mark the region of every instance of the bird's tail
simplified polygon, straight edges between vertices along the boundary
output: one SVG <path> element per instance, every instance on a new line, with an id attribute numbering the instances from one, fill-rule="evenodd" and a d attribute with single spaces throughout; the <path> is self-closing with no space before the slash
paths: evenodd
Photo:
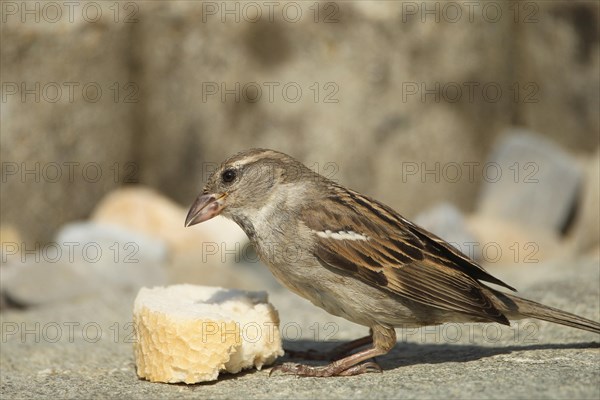
<path id="1" fill-rule="evenodd" d="M 534 318 L 555 323 L 572 327 L 597 333 L 600 333 L 600 323 L 548 306 L 529 300 L 518 297 L 511 294 L 504 293 L 490 289 L 491 298 L 493 299 L 494 305 L 510 319 Z"/>

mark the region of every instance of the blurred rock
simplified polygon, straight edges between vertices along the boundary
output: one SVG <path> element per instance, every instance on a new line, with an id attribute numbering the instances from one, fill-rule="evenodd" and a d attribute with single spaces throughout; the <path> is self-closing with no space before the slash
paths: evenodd
<path id="1" fill-rule="evenodd" d="M 34 10 L 25 18 L 18 14 L 3 15 L 2 30 L 2 53 L 0 64 L 2 71 L 2 117 L 0 121 L 0 157 L 2 161 L 2 188 L 0 195 L 2 223 L 10 223 L 19 228 L 26 243 L 48 242 L 61 225 L 67 221 L 87 217 L 99 197 L 125 181 L 135 180 L 138 166 L 133 156 L 133 126 L 139 86 L 137 82 L 130 82 L 130 24 L 114 22 L 107 4 L 93 3 L 89 11 L 93 20 L 97 8 L 102 7 L 103 18 L 93 22 L 84 21 L 81 4 L 76 5 L 70 19 L 68 8 L 56 3 L 48 8 L 47 12 L 62 12 L 62 18 L 50 23 L 42 13 L 40 3 L 14 3 L 14 7 Z"/>
<path id="2" fill-rule="evenodd" d="M 594 156 L 588 158 L 583 162 L 585 170 L 582 188 L 582 193 L 572 228 L 569 233 L 568 241 L 573 252 L 579 253 L 589 251 L 595 251 L 598 255 L 598 247 L 600 243 L 600 148 Z"/>
<path id="3" fill-rule="evenodd" d="M 68 262 L 60 262 L 54 263 L 43 260 L 36 261 L 31 258 L 27 263 L 9 265 L 3 268 L 0 292 L 4 303 L 2 308 L 15 306 L 22 307 L 39 306 L 73 300 L 84 297 L 93 296 L 104 290 L 114 290 L 114 287 L 107 285 L 105 281 L 98 279 L 94 272 L 76 268 Z"/>
<path id="4" fill-rule="evenodd" d="M 477 207 L 479 213 L 492 218 L 511 221 L 529 229 L 547 230 L 557 233 L 563 231 L 569 222 L 576 204 L 582 178 L 582 173 L 576 159 L 543 137 L 522 129 L 514 129 L 497 143 L 486 164 L 487 178 L 482 188 Z"/>
<path id="5" fill-rule="evenodd" d="M 532 226 L 523 225 L 509 219 L 497 218 L 479 214 L 474 214 L 467 217 L 467 226 L 476 238 L 475 244 L 466 253 L 486 265 L 511 266 L 519 265 L 526 266 L 551 260 L 565 255 L 565 248 L 556 232 L 544 229 L 537 229 Z"/>
<path id="6" fill-rule="evenodd" d="M 169 283 L 187 283 L 227 287 L 249 290 L 256 290 L 268 287 L 269 277 L 265 268 L 261 266 L 244 232 L 233 221 L 220 217 L 187 228 L 183 225 L 188 210 L 150 189 L 141 187 L 131 187 L 117 190 L 105 197 L 98 205 L 93 214 L 92 221 L 122 227 L 154 238 L 168 245 L 170 252 L 168 271 Z"/>
<path id="7" fill-rule="evenodd" d="M 69 224 L 62 228 L 57 235 L 56 242 L 64 246 L 69 245 L 74 248 L 72 266 L 84 273 L 90 273 L 112 285 L 127 289 L 136 290 L 143 286 L 148 286 L 166 284 L 167 278 L 165 267 L 168 260 L 168 253 L 167 246 L 161 241 L 143 234 L 116 226 L 85 222 Z"/>
<path id="8" fill-rule="evenodd" d="M 58 233 L 55 241 L 40 246 L 19 248 L 19 258 L 12 257 L 2 270 L 2 285 L 0 291 L 10 305 L 33 306 L 76 299 L 80 297 L 95 296 L 102 292 L 113 291 L 135 292 L 142 286 L 164 285 L 167 281 L 167 274 L 165 268 L 168 258 L 166 245 L 158 240 L 119 227 L 92 223 L 73 223 L 63 227 Z"/>
<path id="9" fill-rule="evenodd" d="M 0 243 L 10 242 L 11 243 L 21 243 L 22 239 L 21 235 L 15 227 L 11 225 L 0 225 Z"/>
<path id="10" fill-rule="evenodd" d="M 470 247 L 476 243 L 476 239 L 470 230 L 462 213 L 453 205 L 449 203 L 441 203 L 436 206 L 429 209 L 417 215 L 414 220 L 415 223 L 428 230 L 447 241 L 464 253 L 478 260 L 482 254 L 478 253 L 468 254 Z"/>
<path id="11" fill-rule="evenodd" d="M 441 237 L 468 256 L 485 265 L 494 265 L 503 266 L 536 264 L 563 256 L 567 253 L 557 233 L 529 226 L 525 226 L 513 221 L 478 214 L 464 215 L 450 203 L 442 203 L 437 206 L 427 210 L 416 217 L 414 222 Z"/>
<path id="12" fill-rule="evenodd" d="M 14 226 L 10 225 L 0 225 L 0 265 L 5 264 L 10 257 L 18 256 L 19 251 L 18 250 L 20 247 L 22 242 L 22 238 L 19 232 Z"/>
<path id="13" fill-rule="evenodd" d="M 188 228 L 184 227 L 187 210 L 169 199 L 150 189 L 137 186 L 115 190 L 100 201 L 93 213 L 92 220 L 99 223 L 115 225 L 153 237 L 167 244 L 173 252 L 188 251 L 200 251 L 204 242 L 217 244 L 226 243 L 232 249 L 236 247 L 241 251 L 241 246 L 247 242 L 247 238 L 243 231 L 233 222 L 221 217 L 216 218 Z M 193 203 L 194 198 L 190 199 L 189 206 Z"/>
<path id="14" fill-rule="evenodd" d="M 598 145 L 598 133 L 600 129 L 600 73 L 600 48 L 599 44 L 600 14 L 600 2 L 577 1 L 541 1 L 525 3 L 513 8 L 513 12 L 519 7 L 521 23 L 514 43 L 515 83 L 520 84 L 510 93 L 519 95 L 513 122 L 543 134 L 570 150 L 591 151 Z"/>

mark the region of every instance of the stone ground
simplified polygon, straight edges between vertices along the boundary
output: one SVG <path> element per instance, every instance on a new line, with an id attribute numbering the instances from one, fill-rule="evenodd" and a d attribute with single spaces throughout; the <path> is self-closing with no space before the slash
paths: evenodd
<path id="1" fill-rule="evenodd" d="M 301 378 L 276 374 L 269 378 L 269 369 L 223 376 L 216 382 L 195 385 L 150 383 L 137 378 L 132 353 L 130 317 L 134 294 L 108 292 L 104 297 L 89 298 L 67 304 L 41 307 L 25 310 L 6 310 L 1 313 L 2 327 L 0 366 L 1 398 L 241 398 L 435 398 L 600 398 L 600 335 L 532 320 L 518 321 L 510 328 L 492 324 L 449 324 L 441 327 L 407 331 L 398 330 L 398 344 L 391 353 L 377 360 L 385 372 L 351 377 L 329 378 Z M 520 289 L 521 295 L 574 312 L 595 320 L 600 320 L 600 264 L 596 256 L 573 262 L 556 262 L 508 269 L 490 268 L 493 273 Z M 273 289 L 270 298 L 280 312 L 285 345 L 291 348 L 328 349 L 334 344 L 330 341 L 351 339 L 366 334 L 366 329 L 328 315 L 286 291 Z"/>

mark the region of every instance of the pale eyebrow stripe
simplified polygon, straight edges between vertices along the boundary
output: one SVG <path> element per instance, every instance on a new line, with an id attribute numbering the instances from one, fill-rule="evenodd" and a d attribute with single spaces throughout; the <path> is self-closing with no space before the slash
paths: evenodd
<path id="1" fill-rule="evenodd" d="M 269 156 L 273 156 L 277 155 L 277 153 L 271 152 L 260 152 L 262 153 L 258 153 L 251 155 L 246 155 L 242 158 L 238 160 L 233 163 L 235 166 L 239 167 L 254 163 L 255 162 L 264 160 L 269 158 Z M 273 159 L 276 160 L 276 158 Z"/>

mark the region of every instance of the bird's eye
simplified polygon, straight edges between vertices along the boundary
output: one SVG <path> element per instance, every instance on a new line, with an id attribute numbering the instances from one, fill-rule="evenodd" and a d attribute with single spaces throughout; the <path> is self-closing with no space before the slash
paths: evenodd
<path id="1" fill-rule="evenodd" d="M 227 169 L 229 170 L 225 170 L 222 174 L 222 178 L 223 182 L 228 183 L 230 183 L 234 181 L 236 177 L 236 171 L 232 169 Z"/>

